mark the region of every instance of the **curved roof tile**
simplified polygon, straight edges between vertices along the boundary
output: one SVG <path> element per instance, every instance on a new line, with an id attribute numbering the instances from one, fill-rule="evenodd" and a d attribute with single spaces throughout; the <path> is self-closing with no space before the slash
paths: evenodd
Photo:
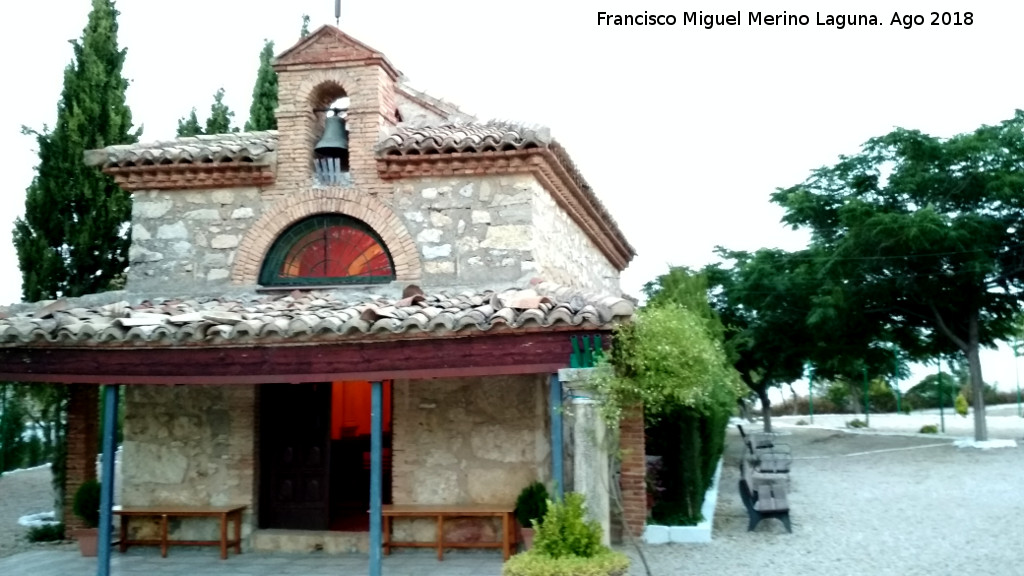
<path id="1" fill-rule="evenodd" d="M 487 332 L 498 327 L 513 329 L 563 325 L 606 329 L 632 317 L 635 308 L 629 300 L 609 295 L 584 293 L 542 281 L 529 289 L 429 294 L 410 299 L 393 299 L 381 296 L 348 297 L 340 293 L 312 291 L 279 296 L 256 295 L 234 298 L 212 298 L 181 300 L 152 300 L 133 305 L 125 301 L 89 308 L 74 308 L 43 302 L 0 320 L 0 347 L 35 345 L 74 346 L 102 344 L 113 345 L 170 345 L 202 342 L 206 343 L 257 344 L 269 339 L 336 341 L 370 336 L 395 337 L 407 332 L 435 333 L 440 337 L 463 331 Z"/>

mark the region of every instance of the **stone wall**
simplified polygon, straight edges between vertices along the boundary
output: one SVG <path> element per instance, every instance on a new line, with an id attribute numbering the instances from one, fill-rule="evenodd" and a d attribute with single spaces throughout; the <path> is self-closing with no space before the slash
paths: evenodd
<path id="1" fill-rule="evenodd" d="M 488 285 L 492 287 L 502 283 L 512 284 L 534 275 L 535 266 L 532 250 L 530 177 L 480 177 L 471 179 L 419 179 L 397 185 L 394 197 L 395 211 L 416 241 L 423 264 L 424 285 Z"/>
<path id="2" fill-rule="evenodd" d="M 393 396 L 393 503 L 398 504 L 423 504 L 514 503 L 521 489 L 534 480 L 550 483 L 550 440 L 547 404 L 547 377 L 542 375 L 477 378 L 395 381 Z M 466 519 L 446 522 L 446 537 L 454 541 L 495 540 L 500 533 L 500 524 L 495 521 Z M 435 528 L 434 520 L 394 521 L 395 539 L 432 540 Z"/>
<path id="3" fill-rule="evenodd" d="M 592 242 L 532 175 L 484 176 L 468 179 L 419 179 L 397 185 L 394 195 L 395 211 L 416 241 L 423 264 L 423 284 L 498 287 L 526 282 L 537 276 L 569 286 L 614 292 L 618 291 L 618 273 Z"/>
<path id="4" fill-rule="evenodd" d="M 213 505 L 245 504 L 249 506 L 244 515 L 242 536 L 247 539 L 252 530 L 254 514 L 255 448 L 254 440 L 255 386 L 145 386 L 137 385 L 126 387 L 121 499 L 124 505 Z M 219 522 L 201 519 L 171 519 L 172 539 L 219 539 Z M 130 523 L 133 537 L 156 537 L 157 522 L 138 519 Z"/>
<path id="5" fill-rule="evenodd" d="M 539 183 L 534 182 L 531 187 L 532 199 L 532 221 L 534 228 L 534 256 L 538 264 L 538 275 L 549 281 L 572 287 L 606 292 L 617 295 L 621 293 L 619 282 L 619 273 L 582 229 Z"/>
<path id="6" fill-rule="evenodd" d="M 133 193 L 132 228 L 132 243 L 129 253 L 129 274 L 127 288 L 131 291 L 186 294 L 194 288 L 205 289 L 229 286 L 232 267 L 241 238 L 262 212 L 263 206 L 259 188 L 236 188 L 232 189 L 181 191 L 146 191 Z"/>

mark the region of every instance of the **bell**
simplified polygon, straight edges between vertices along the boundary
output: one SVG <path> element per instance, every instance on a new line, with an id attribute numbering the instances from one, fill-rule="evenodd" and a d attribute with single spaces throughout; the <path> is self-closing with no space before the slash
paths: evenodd
<path id="1" fill-rule="evenodd" d="M 334 115 L 326 118 L 324 133 L 322 137 L 313 150 L 319 154 L 330 157 L 338 157 L 348 152 L 348 136 L 344 121 L 340 116 Z"/>

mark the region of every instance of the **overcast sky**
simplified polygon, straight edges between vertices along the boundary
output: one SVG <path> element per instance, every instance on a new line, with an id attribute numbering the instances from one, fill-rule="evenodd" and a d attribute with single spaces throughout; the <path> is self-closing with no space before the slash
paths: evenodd
<path id="1" fill-rule="evenodd" d="M 985 1 L 806 2 L 798 1 L 721 2 L 610 1 L 594 9 L 590 3 L 525 0 L 510 2 L 392 0 L 388 2 L 343 0 L 341 29 L 386 54 L 416 88 L 458 104 L 478 116 L 547 125 L 571 155 L 639 253 L 623 277 L 623 288 L 633 293 L 672 264 L 699 266 L 712 260 L 714 245 L 753 250 L 761 247 L 802 248 L 805 237 L 780 225 L 781 210 L 768 201 L 774 189 L 799 183 L 816 167 L 833 163 L 839 154 L 856 152 L 860 144 L 899 125 L 944 137 L 1008 118 L 1024 103 L 1020 42 L 1024 3 Z M 136 124 L 144 125 L 144 141 L 174 137 L 177 119 L 196 106 L 202 122 L 217 89 L 223 87 L 239 126 L 246 120 L 263 38 L 273 39 L 279 54 L 297 41 L 303 13 L 311 15 L 311 29 L 334 21 L 334 0 L 175 0 L 119 0 L 120 42 L 128 51 L 124 74 L 132 82 L 127 96 Z M 73 56 L 67 40 L 80 37 L 91 3 L 87 0 L 40 0 L 5 4 L 0 26 L 0 53 L 4 54 L 5 91 L 0 110 L 0 138 L 6 187 L 0 199 L 0 304 L 20 300 L 20 275 L 10 236 L 13 220 L 20 214 L 36 160 L 33 139 L 19 134 L 22 124 L 37 128 L 54 121 L 65 66 Z M 597 11 L 676 14 L 677 26 L 598 27 Z M 682 25 L 683 9 L 743 14 L 744 25 L 709 29 Z M 878 26 L 816 26 L 816 10 L 827 3 L 834 13 L 877 14 L 885 24 Z M 809 26 L 749 26 L 745 20 L 748 10 L 809 15 Z M 986 380 L 1015 384 L 1014 361 L 1006 353 L 986 356 Z M 973 10 L 973 26 L 929 26 L 929 10 L 964 10 Z M 894 12 L 923 14 L 926 24 L 908 29 L 887 24 Z"/>

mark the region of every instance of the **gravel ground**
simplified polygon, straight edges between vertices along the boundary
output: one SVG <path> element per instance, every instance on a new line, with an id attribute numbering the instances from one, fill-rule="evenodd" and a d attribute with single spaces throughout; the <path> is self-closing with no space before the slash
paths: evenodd
<path id="1" fill-rule="evenodd" d="M 51 473 L 48 467 L 35 469 L 9 472 L 0 477 L 0 557 L 8 556 L 38 546 L 28 542 L 25 537 L 29 529 L 18 524 L 18 519 L 22 516 L 53 510 L 53 491 L 51 487 Z"/>
<path id="2" fill-rule="evenodd" d="M 1012 576 L 1024 574 L 1024 564 L 1019 551 L 1022 518 L 1024 514 L 1024 450 L 1018 447 L 986 450 L 954 447 L 948 436 L 848 433 L 844 431 L 795 427 L 782 431 L 794 454 L 790 500 L 793 534 L 788 534 L 779 520 L 763 520 L 754 532 L 747 532 L 747 515 L 737 491 L 738 464 L 742 443 L 732 426 L 720 485 L 712 543 L 650 546 L 643 548 L 652 573 L 656 576 L 722 574 L 733 576 L 772 574 L 792 576 L 817 575 L 930 576 L 987 574 Z M 634 559 L 631 575 L 646 574 L 636 552 L 630 552 Z"/>

